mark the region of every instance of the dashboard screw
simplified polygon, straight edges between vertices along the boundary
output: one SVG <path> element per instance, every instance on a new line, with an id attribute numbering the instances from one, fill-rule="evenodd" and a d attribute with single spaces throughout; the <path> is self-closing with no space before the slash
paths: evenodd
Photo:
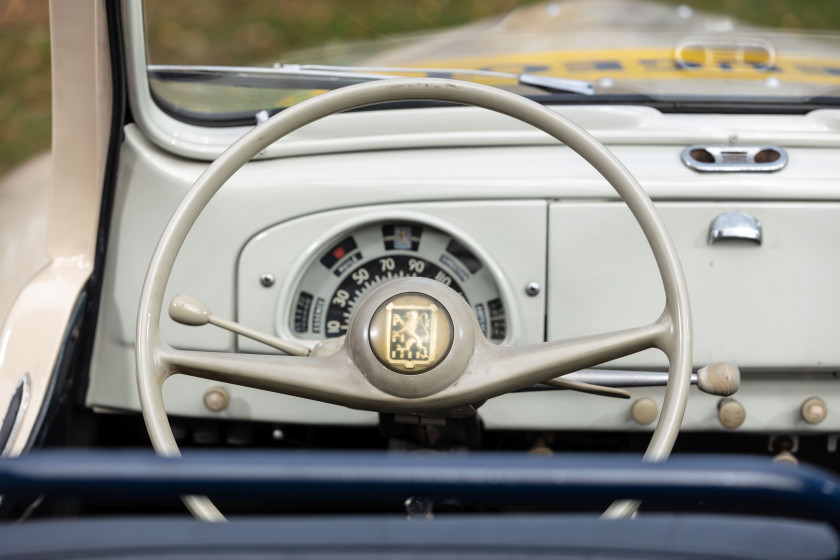
<path id="1" fill-rule="evenodd" d="M 541 288 L 539 284 L 535 282 L 531 282 L 526 285 L 525 289 L 525 293 L 529 296 L 533 297 L 537 296 L 540 292 Z"/>
<path id="2" fill-rule="evenodd" d="M 275 282 L 275 278 L 273 274 L 269 273 L 263 273 L 260 277 L 260 282 L 262 286 L 267 287 L 271 287 Z"/>

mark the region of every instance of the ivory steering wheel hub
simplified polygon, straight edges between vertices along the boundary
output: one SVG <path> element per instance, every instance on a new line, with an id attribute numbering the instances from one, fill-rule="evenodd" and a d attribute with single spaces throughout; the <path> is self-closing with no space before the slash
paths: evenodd
<path id="1" fill-rule="evenodd" d="M 465 369 L 472 356 L 477 337 L 481 332 L 469 306 L 455 291 L 434 280 L 422 278 L 405 278 L 389 282 L 374 289 L 357 308 L 350 321 L 346 341 L 352 359 L 369 383 L 386 393 L 404 398 L 419 398 L 437 393 L 453 383 Z"/>
<path id="2" fill-rule="evenodd" d="M 405 375 L 419 374 L 434 368 L 444 359 L 449 352 L 452 344 L 452 329 L 451 319 L 445 308 L 435 298 L 419 293 L 408 293 L 391 297 L 375 311 L 369 329 L 369 337 L 371 348 L 377 359 L 390 370 Z"/>

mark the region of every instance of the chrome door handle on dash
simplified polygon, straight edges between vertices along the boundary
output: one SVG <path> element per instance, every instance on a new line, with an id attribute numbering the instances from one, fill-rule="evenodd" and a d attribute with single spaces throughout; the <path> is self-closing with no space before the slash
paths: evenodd
<path id="1" fill-rule="evenodd" d="M 754 217 L 749 214 L 741 212 L 730 212 L 719 216 L 712 221 L 709 232 L 709 243 L 710 245 L 720 241 L 731 240 L 745 240 L 761 244 L 763 235 L 761 223 Z"/>

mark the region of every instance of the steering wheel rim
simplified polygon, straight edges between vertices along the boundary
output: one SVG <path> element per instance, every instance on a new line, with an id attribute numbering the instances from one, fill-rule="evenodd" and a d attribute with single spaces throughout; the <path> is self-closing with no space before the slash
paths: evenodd
<path id="1" fill-rule="evenodd" d="M 686 404 L 692 365 L 692 327 L 686 283 L 674 245 L 650 199 L 632 175 L 609 150 L 583 130 L 552 110 L 520 96 L 491 87 L 451 80 L 406 78 L 384 80 L 350 86 L 326 93 L 282 111 L 245 134 L 209 166 L 184 197 L 167 224 L 150 262 L 141 294 L 137 323 L 136 358 L 138 387 L 141 409 L 154 449 L 162 456 L 180 456 L 179 450 L 163 407 L 162 386 L 167 377 L 175 372 L 164 357 L 167 347 L 160 335 L 160 319 L 166 286 L 178 253 L 188 233 L 206 205 L 219 189 L 238 169 L 271 144 L 307 124 L 342 111 L 383 102 L 414 100 L 435 100 L 479 107 L 513 117 L 549 134 L 582 156 L 610 183 L 629 208 L 642 229 L 654 256 L 665 289 L 666 303 L 662 316 L 655 324 L 657 332 L 649 346 L 659 347 L 669 359 L 669 375 L 661 414 L 644 457 L 650 461 L 663 460 L 669 455 L 679 430 Z M 210 521 L 222 521 L 224 517 L 206 496 L 185 496 L 184 501 L 195 517 Z M 637 509 L 637 501 L 615 502 L 605 515 L 609 517 L 627 516 Z"/>

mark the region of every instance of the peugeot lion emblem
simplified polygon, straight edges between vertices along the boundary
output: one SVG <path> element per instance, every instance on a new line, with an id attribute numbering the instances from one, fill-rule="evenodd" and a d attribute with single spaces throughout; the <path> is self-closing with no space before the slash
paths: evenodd
<path id="1" fill-rule="evenodd" d="M 387 314 L 387 343 L 388 361 L 393 365 L 400 365 L 409 370 L 433 363 L 436 358 L 436 328 L 435 315 L 440 310 L 433 302 L 426 305 L 397 305 L 391 302 L 386 306 Z"/>
<path id="2" fill-rule="evenodd" d="M 415 375 L 423 373 L 438 366 L 447 356 L 452 344 L 453 330 L 450 317 L 445 307 L 432 298 L 419 293 L 406 293 L 397 295 L 382 303 L 371 319 L 369 333 L 371 349 L 379 362 L 393 372 L 406 375 Z"/>

